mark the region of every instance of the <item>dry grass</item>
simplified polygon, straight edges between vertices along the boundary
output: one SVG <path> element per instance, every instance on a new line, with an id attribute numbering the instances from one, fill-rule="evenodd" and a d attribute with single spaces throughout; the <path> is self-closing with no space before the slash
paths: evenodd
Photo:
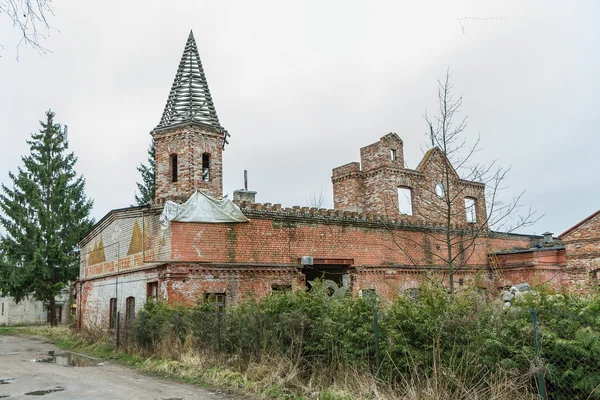
<path id="1" fill-rule="evenodd" d="M 437 361 L 431 373 L 424 374 L 416 369 L 400 382 L 393 385 L 380 380 L 371 374 L 348 366 L 338 365 L 308 373 L 300 368 L 298 360 L 264 354 L 257 360 L 241 360 L 235 356 L 223 357 L 211 351 L 198 350 L 190 336 L 183 342 L 173 335 L 165 338 L 150 351 L 138 348 L 133 345 L 123 347 L 117 352 L 111 345 L 114 338 L 103 336 L 98 331 L 90 330 L 77 335 L 65 328 L 34 327 L 18 329 L 23 334 L 33 334 L 50 338 L 62 347 L 78 348 L 81 352 L 98 350 L 100 346 L 122 355 L 143 355 L 143 359 L 137 356 L 135 364 L 138 368 L 191 382 L 230 389 L 264 398 L 306 398 L 326 400 L 351 400 L 356 399 L 393 400 L 531 400 L 539 398 L 530 389 L 530 376 L 518 377 L 503 373 L 491 373 L 483 371 L 477 374 L 469 373 L 468 360 L 456 357 L 446 366 Z"/>

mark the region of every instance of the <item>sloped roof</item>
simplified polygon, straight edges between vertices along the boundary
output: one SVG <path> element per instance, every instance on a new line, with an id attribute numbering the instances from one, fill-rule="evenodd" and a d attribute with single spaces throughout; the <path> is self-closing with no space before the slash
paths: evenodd
<path id="1" fill-rule="evenodd" d="M 558 238 L 561 238 L 571 233 L 577 229 L 593 219 L 597 216 L 600 215 L 600 210 L 599 210 L 587 217 L 558 236 Z"/>

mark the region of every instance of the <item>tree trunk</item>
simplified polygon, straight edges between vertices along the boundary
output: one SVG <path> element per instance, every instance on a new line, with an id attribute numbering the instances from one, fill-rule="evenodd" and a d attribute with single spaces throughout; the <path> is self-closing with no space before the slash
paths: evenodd
<path id="1" fill-rule="evenodd" d="M 48 310 L 50 318 L 50 323 L 52 327 L 56 326 L 57 325 L 56 318 L 56 304 L 55 297 L 51 296 L 49 300 L 49 306 Z"/>

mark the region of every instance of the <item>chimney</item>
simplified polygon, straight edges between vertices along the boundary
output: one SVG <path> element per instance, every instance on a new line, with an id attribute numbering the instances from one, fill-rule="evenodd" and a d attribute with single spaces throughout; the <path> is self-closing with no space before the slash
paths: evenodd
<path id="1" fill-rule="evenodd" d="M 543 233 L 543 244 L 544 246 L 553 245 L 553 233 L 546 231 L 548 232 Z"/>
<path id="2" fill-rule="evenodd" d="M 233 199 L 234 203 L 239 204 L 242 202 L 248 202 L 254 205 L 255 201 L 256 191 L 248 191 L 248 177 L 247 170 L 244 170 L 244 189 L 235 190 L 233 194 Z"/>

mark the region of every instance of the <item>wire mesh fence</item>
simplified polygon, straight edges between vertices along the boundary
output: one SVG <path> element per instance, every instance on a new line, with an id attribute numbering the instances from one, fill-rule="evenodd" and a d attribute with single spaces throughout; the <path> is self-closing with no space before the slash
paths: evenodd
<path id="1" fill-rule="evenodd" d="M 510 308 L 459 298 L 449 299 L 446 295 L 430 293 L 415 299 L 406 297 L 387 304 L 374 297 L 355 298 L 351 297 L 332 298 L 323 293 L 278 294 L 256 301 L 242 302 L 225 310 L 208 299 L 193 307 L 175 307 L 159 303 L 150 303 L 133 319 L 122 319 L 119 336 L 120 344 L 134 345 L 150 350 L 166 342 L 180 350 L 185 342 L 197 351 L 211 353 L 242 365 L 276 357 L 288 360 L 298 368 L 298 374 L 306 379 L 336 380 L 336 375 L 351 369 L 399 392 L 406 392 L 411 385 L 439 391 L 439 398 L 456 398 L 457 391 L 470 398 L 501 398 L 558 399 L 600 399 L 600 318 L 598 302 L 571 307 L 549 303 L 535 309 L 528 303 Z M 494 397 L 494 392 L 513 391 L 513 397 Z"/>
<path id="2" fill-rule="evenodd" d="M 534 344 L 536 351 L 537 383 L 541 399 L 571 400 L 600 399 L 600 329 L 600 309 L 595 308 L 582 312 L 575 313 L 557 307 L 550 312 L 538 313 L 537 309 L 532 310 L 532 319 L 534 331 Z"/>

